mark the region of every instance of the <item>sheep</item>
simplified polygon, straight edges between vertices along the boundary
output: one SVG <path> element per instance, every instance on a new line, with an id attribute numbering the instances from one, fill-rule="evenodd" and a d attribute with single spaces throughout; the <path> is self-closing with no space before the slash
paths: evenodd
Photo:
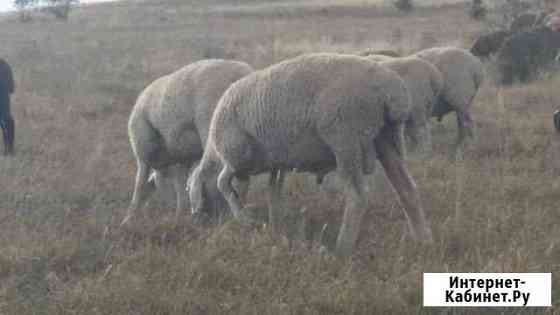
<path id="1" fill-rule="evenodd" d="M 514 33 L 506 30 L 499 30 L 481 36 L 477 38 L 470 49 L 470 52 L 475 56 L 482 58 L 488 58 L 499 50 L 501 46 L 506 39 Z"/>
<path id="2" fill-rule="evenodd" d="M 130 115 L 128 127 L 130 141 L 137 163 L 137 171 L 133 196 L 126 216 L 120 225 L 127 223 L 133 216 L 135 211 L 157 187 L 169 192 L 170 186 L 174 189 L 173 193 L 176 200 L 176 219 L 185 207 L 186 194 L 184 188 L 188 171 L 195 162 L 201 158 L 203 150 L 202 144 L 206 142 L 211 117 L 218 100 L 229 85 L 253 71 L 248 64 L 232 60 L 208 59 L 190 64 L 171 74 L 161 77 L 149 85 L 140 95 Z M 241 184 L 241 190 L 245 195 L 248 182 Z M 153 174 L 148 178 L 150 170 L 154 170 Z"/>
<path id="3" fill-rule="evenodd" d="M 9 64 L 4 59 L 0 58 L 0 128 L 2 129 L 4 145 L 4 155 L 10 155 L 14 153 L 15 123 L 11 113 L 10 95 L 14 93 L 15 87 L 12 70 Z"/>
<path id="4" fill-rule="evenodd" d="M 235 83 L 224 93 L 217 106 L 210 125 L 210 132 L 202 159 L 191 175 L 188 188 L 193 214 L 209 209 L 206 201 L 215 198 L 207 193 L 218 190 L 227 202 L 229 209 L 236 218 L 242 218 L 241 204 L 230 183 L 234 177 L 271 173 L 270 188 L 269 224 L 274 232 L 277 211 L 283 180 L 283 172 L 293 170 L 321 174 L 335 169 L 345 189 L 346 207 L 335 250 L 337 254 L 345 256 L 351 253 L 358 236 L 361 219 L 367 205 L 367 187 L 364 183 L 364 175 L 373 173 L 377 157 L 382 164 L 404 207 L 412 236 L 417 240 L 432 241 L 431 232 L 421 205 L 418 190 L 404 163 L 403 135 L 402 128 L 410 110 L 410 96 L 403 81 L 395 72 L 368 59 L 356 56 L 323 53 L 303 55 L 253 73 Z M 208 189 L 211 185 L 218 188 Z"/>
<path id="5" fill-rule="evenodd" d="M 498 52 L 497 57 L 497 62 L 500 75 L 500 83 L 504 85 L 510 85 L 516 80 L 523 82 L 533 79 L 537 76 L 540 70 L 549 68 L 554 62 L 560 48 L 560 32 L 552 30 L 553 25 L 551 23 L 551 27 L 545 26 L 517 34 L 506 40 Z"/>
<path id="6" fill-rule="evenodd" d="M 520 32 L 531 29 L 536 23 L 539 20 L 540 14 L 536 12 L 526 12 L 513 19 L 509 27 L 510 30 L 514 32 Z"/>
<path id="7" fill-rule="evenodd" d="M 452 47 L 435 47 L 418 52 L 413 55 L 432 63 L 443 75 L 444 86 L 439 98 L 432 111 L 432 116 L 437 117 L 439 122 L 446 114 L 452 111 L 456 111 L 458 128 L 457 146 L 463 145 L 467 137 L 473 140 L 474 136 L 474 127 L 470 112 L 471 104 L 479 89 L 484 79 L 484 68 L 482 62 L 476 57 L 469 52 L 463 49 Z"/>
<path id="8" fill-rule="evenodd" d="M 554 13 L 553 9 L 548 10 L 544 10 L 535 12 L 530 12 L 524 13 L 515 18 L 511 23 L 509 28 L 511 32 L 515 33 L 519 33 L 524 31 L 528 31 L 535 28 L 541 27 L 545 25 L 550 15 Z"/>
<path id="9" fill-rule="evenodd" d="M 411 141 L 412 148 L 415 149 L 420 145 L 425 153 L 431 152 L 431 136 L 429 126 L 429 119 L 431 116 L 433 106 L 437 99 L 443 88 L 443 77 L 441 73 L 435 66 L 428 62 L 416 57 L 393 58 L 385 56 L 371 55 L 366 58 L 379 62 L 382 65 L 387 67 L 399 74 L 407 86 L 408 90 L 411 95 L 412 105 L 410 116 L 406 121 L 405 128 L 405 133 Z"/>

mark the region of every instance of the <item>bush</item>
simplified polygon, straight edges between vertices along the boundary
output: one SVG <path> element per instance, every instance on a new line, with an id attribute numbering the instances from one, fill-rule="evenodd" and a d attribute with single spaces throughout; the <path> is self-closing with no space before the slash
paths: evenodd
<path id="1" fill-rule="evenodd" d="M 31 10 L 37 7 L 40 7 L 42 12 L 46 12 L 52 15 L 57 19 L 67 21 L 71 10 L 73 6 L 79 3 L 79 0 L 14 0 L 14 5 L 18 11 L 19 15 L 19 20 L 22 22 L 27 22 L 32 20 Z"/>
<path id="2" fill-rule="evenodd" d="M 406 12 L 410 12 L 414 8 L 413 1 L 411 0 L 395 0 L 393 3 L 394 6 L 401 11 Z"/>
<path id="3" fill-rule="evenodd" d="M 32 18 L 30 13 L 30 9 L 34 7 L 37 3 L 37 0 L 14 0 L 14 7 L 17 9 L 18 13 L 18 17 L 20 22 L 27 22 L 31 21 Z"/>
<path id="4" fill-rule="evenodd" d="M 477 20 L 481 20 L 485 18 L 487 13 L 487 9 L 485 5 L 482 0 L 472 0 L 472 2 L 469 11 L 469 15 L 472 19 Z"/>
<path id="5" fill-rule="evenodd" d="M 495 0 L 493 3 L 493 7 L 491 13 L 486 20 L 488 23 L 490 28 L 495 29 L 508 29 L 512 22 L 522 14 L 527 12 L 528 10 L 533 9 L 537 6 L 537 1 L 532 2 L 528 2 L 520 0 Z"/>

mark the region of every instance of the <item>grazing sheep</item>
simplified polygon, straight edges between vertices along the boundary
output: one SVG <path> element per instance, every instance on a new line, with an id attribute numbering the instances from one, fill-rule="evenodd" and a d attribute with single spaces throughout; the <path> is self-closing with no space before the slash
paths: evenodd
<path id="1" fill-rule="evenodd" d="M 409 114 L 410 98 L 404 83 L 396 73 L 365 58 L 347 55 L 327 54 L 309 54 L 285 61 L 254 73 L 235 83 L 225 92 L 216 108 L 210 127 L 210 132 L 203 157 L 189 179 L 189 192 L 193 213 L 207 210 L 206 200 L 213 199 L 208 193 L 208 186 L 216 185 L 236 218 L 242 217 L 241 204 L 231 185 L 233 177 L 271 173 L 269 220 L 273 230 L 276 224 L 274 215 L 281 198 L 282 172 L 292 170 L 320 174 L 336 169 L 344 188 L 346 207 L 335 251 L 342 256 L 350 254 L 357 239 L 362 216 L 367 206 L 367 187 L 364 183 L 364 175 L 374 172 L 375 157 L 380 160 L 404 207 L 413 237 L 422 240 L 431 240 L 431 232 L 420 204 L 419 192 L 403 161 L 402 127 Z"/>
<path id="2" fill-rule="evenodd" d="M 223 92 L 234 82 L 252 72 L 252 68 L 245 63 L 235 61 L 214 59 L 199 61 L 186 66 L 179 70 L 156 80 L 141 93 L 131 113 L 128 126 L 131 145 L 137 161 L 137 171 L 133 196 L 127 215 L 121 224 L 124 224 L 133 217 L 135 211 L 157 187 L 173 187 L 177 205 L 175 217 L 179 216 L 186 200 L 185 184 L 188 170 L 202 155 L 203 150 L 202 143 L 206 142 L 210 121 L 215 107 Z M 150 169 L 155 171 L 149 179 Z"/>
<path id="3" fill-rule="evenodd" d="M 420 51 L 413 55 L 432 63 L 443 74 L 444 86 L 437 103 L 434 106 L 432 113 L 440 122 L 448 112 L 455 111 L 457 116 L 458 130 L 457 146 L 463 144 L 466 138 L 474 138 L 474 127 L 470 112 L 471 104 L 484 78 L 484 67 L 480 60 L 467 51 L 463 49 L 452 47 L 437 47 Z"/>
<path id="4" fill-rule="evenodd" d="M 15 91 L 15 87 L 12 70 L 9 64 L 0 57 L 0 128 L 2 129 L 4 145 L 4 154 L 7 155 L 13 154 L 14 150 L 15 123 L 11 113 L 10 96 Z"/>
<path id="5" fill-rule="evenodd" d="M 411 141 L 412 147 L 414 150 L 420 145 L 425 153 L 431 152 L 431 137 L 429 123 L 433 107 L 443 88 L 443 77 L 441 73 L 435 66 L 428 62 L 416 57 L 392 58 L 391 57 L 370 55 L 368 59 L 380 62 L 380 64 L 389 68 L 401 76 L 405 83 L 411 96 L 412 105 L 410 113 L 410 117 L 406 120 L 405 133 Z"/>
<path id="6" fill-rule="evenodd" d="M 498 52 L 498 51 L 507 38 L 516 34 L 527 31 L 547 25 L 554 16 L 553 10 L 546 11 L 532 12 L 522 14 L 513 20 L 508 30 L 498 30 L 485 35 L 480 36 L 473 44 L 470 51 L 475 56 L 483 58 L 487 58 Z"/>
<path id="7" fill-rule="evenodd" d="M 497 60 L 500 77 L 500 84 L 509 85 L 516 81 L 525 82 L 536 77 L 540 71 L 548 68 L 552 66 L 560 48 L 560 32 L 555 31 L 548 27 L 544 26 L 530 31 L 520 33 L 512 36 L 505 41 L 497 55 Z"/>
<path id="8" fill-rule="evenodd" d="M 470 50 L 473 55 L 482 58 L 487 58 L 494 54 L 498 51 L 505 40 L 510 36 L 511 36 L 512 32 L 504 30 L 499 30 L 488 34 L 482 35 L 474 42 Z"/>
<path id="9" fill-rule="evenodd" d="M 377 49 L 367 49 L 356 54 L 359 56 L 366 56 L 375 55 L 393 57 L 401 57 L 401 54 L 394 50 L 388 49 L 379 50 Z"/>

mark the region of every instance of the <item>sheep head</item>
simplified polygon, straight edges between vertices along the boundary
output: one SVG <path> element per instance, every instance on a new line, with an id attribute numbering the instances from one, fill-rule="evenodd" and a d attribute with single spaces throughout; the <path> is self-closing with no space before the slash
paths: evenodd
<path id="1" fill-rule="evenodd" d="M 227 204 L 221 193 L 217 187 L 217 183 L 218 169 L 216 165 L 209 165 L 201 162 L 193 171 L 187 182 L 187 187 L 191 208 L 191 214 L 196 217 L 216 219 L 227 212 Z"/>

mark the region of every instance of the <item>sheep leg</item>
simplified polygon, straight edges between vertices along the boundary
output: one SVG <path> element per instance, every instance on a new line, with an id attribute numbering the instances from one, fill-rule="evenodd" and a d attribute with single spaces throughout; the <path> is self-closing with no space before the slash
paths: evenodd
<path id="1" fill-rule="evenodd" d="M 406 136 L 410 142 L 411 151 L 413 152 L 417 151 L 420 142 L 419 137 L 419 133 L 418 126 L 413 121 L 409 120 L 406 123 L 405 128 L 405 132 Z"/>
<path id="2" fill-rule="evenodd" d="M 176 205 L 175 222 L 179 222 L 180 217 L 182 212 L 186 209 L 187 197 L 186 191 L 184 188 L 186 184 L 187 174 L 189 167 L 181 164 L 176 166 L 176 170 L 173 173 L 173 184 L 175 193 L 176 201 Z"/>
<path id="3" fill-rule="evenodd" d="M 402 155 L 398 151 L 390 136 L 386 136 L 388 132 L 396 132 L 396 130 L 387 131 L 376 138 L 376 145 L 378 152 L 378 157 L 385 170 L 386 174 L 394 189 L 397 193 L 407 216 L 409 228 L 414 239 L 428 242 L 432 242 L 432 235 L 431 230 L 427 223 L 424 212 L 421 205 L 419 193 L 413 179 L 409 174 Z"/>
<path id="4" fill-rule="evenodd" d="M 459 110 L 456 112 L 458 128 L 458 132 L 457 147 L 463 144 L 467 137 L 470 139 L 474 139 L 474 130 L 473 132 L 474 125 L 470 113 L 466 111 L 461 111 Z"/>
<path id="5" fill-rule="evenodd" d="M 234 172 L 232 167 L 225 163 L 224 166 L 218 177 L 217 181 L 217 185 L 219 190 L 222 194 L 234 216 L 237 219 L 242 219 L 241 206 L 239 198 L 232 185 L 232 181 L 234 176 Z"/>
<path id="6" fill-rule="evenodd" d="M 150 170 L 147 164 L 141 161 L 137 161 L 137 172 L 135 181 L 135 185 L 132 199 L 129 207 L 127 211 L 127 214 L 121 223 L 121 227 L 122 226 L 128 223 L 133 217 L 135 212 L 140 206 L 148 197 L 155 189 L 155 183 L 152 181 L 148 181 L 149 175 Z"/>
<path id="7" fill-rule="evenodd" d="M 320 172 L 316 174 L 316 184 L 320 186 L 323 184 L 325 177 L 328 173 L 329 172 Z"/>
<path id="8" fill-rule="evenodd" d="M 508 61 L 508 63 L 504 63 L 500 64 L 500 80 L 502 85 L 509 85 L 513 84 L 514 77 L 514 73 L 513 66 L 511 66 Z"/>
<path id="9" fill-rule="evenodd" d="M 237 188 L 239 199 L 240 197 L 241 204 L 246 204 L 250 181 L 249 176 L 245 176 L 241 176 L 237 177 Z"/>
<path id="10" fill-rule="evenodd" d="M 344 188 L 345 200 L 346 205 L 341 226 L 338 236 L 336 246 L 336 254 L 340 256 L 349 256 L 352 252 L 358 237 L 360 229 L 361 221 L 367 205 L 367 200 L 365 194 L 365 187 L 363 175 L 361 171 L 361 159 L 365 158 L 359 154 L 360 150 L 341 150 L 336 154 L 337 160 L 337 170 L 341 183 Z"/>
<path id="11" fill-rule="evenodd" d="M 430 128 L 428 123 L 420 124 L 407 124 L 405 130 L 407 136 L 411 142 L 412 151 L 418 151 L 423 158 L 432 152 L 432 144 L 431 133 Z"/>
<path id="12" fill-rule="evenodd" d="M 376 155 L 374 143 L 369 139 L 362 144 L 362 168 L 363 174 L 369 175 L 374 173 L 375 169 L 376 159 Z"/>
<path id="13" fill-rule="evenodd" d="M 430 125 L 426 122 L 427 123 L 420 127 L 418 132 L 420 136 L 420 141 L 422 144 L 422 149 L 424 153 L 424 156 L 431 154 L 433 150 L 433 147 L 432 138 Z"/>
<path id="14" fill-rule="evenodd" d="M 281 170 L 275 170 L 270 173 L 269 182 L 269 224 L 273 233 L 276 233 L 278 230 L 278 225 L 283 215 L 282 205 L 281 198 L 282 189 L 285 177 L 285 172 Z"/>
<path id="15" fill-rule="evenodd" d="M 155 183 L 155 187 L 158 192 L 164 197 L 164 200 L 175 200 L 175 194 L 173 182 L 175 171 L 172 166 L 167 166 L 154 171 L 149 175 L 148 183 Z"/>

